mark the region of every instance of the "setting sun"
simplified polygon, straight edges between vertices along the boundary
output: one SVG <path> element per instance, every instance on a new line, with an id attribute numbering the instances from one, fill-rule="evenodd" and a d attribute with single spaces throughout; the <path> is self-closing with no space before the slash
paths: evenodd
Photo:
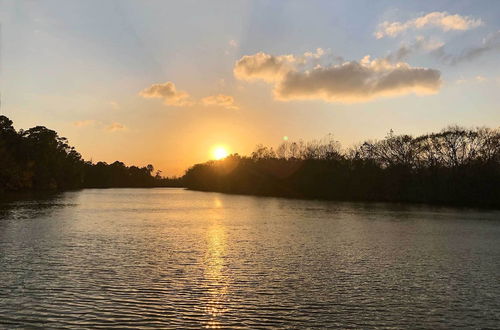
<path id="1" fill-rule="evenodd" d="M 213 149 L 212 155 L 214 159 L 219 160 L 224 158 L 228 156 L 229 154 L 226 148 L 222 146 L 218 146 Z"/>
<path id="2" fill-rule="evenodd" d="M 500 0 L 333 0 L 264 1 L 260 0 L 170 1 L 118 0 L 0 0 L 0 328 L 140 328 L 147 323 L 159 328 L 271 328 L 443 328 L 500 328 Z"/>

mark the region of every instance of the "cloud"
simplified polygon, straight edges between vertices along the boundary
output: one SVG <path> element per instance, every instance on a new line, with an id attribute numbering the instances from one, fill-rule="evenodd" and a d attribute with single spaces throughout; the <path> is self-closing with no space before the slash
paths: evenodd
<path id="1" fill-rule="evenodd" d="M 320 60 L 326 56 L 328 52 L 321 48 L 317 48 L 315 52 L 306 52 L 302 55 L 283 55 L 275 56 L 261 52 L 251 55 L 247 55 L 238 60 L 233 68 L 233 72 L 236 78 L 249 81 L 256 80 L 263 80 L 267 82 L 273 82 L 280 79 L 297 66 L 309 66 L 311 67 L 320 64 Z M 341 57 L 328 54 L 332 58 L 337 61 L 343 61 Z"/>
<path id="2" fill-rule="evenodd" d="M 487 77 L 480 75 L 478 75 L 473 78 L 469 79 L 461 78 L 456 81 L 456 84 L 472 83 L 476 83 L 479 84 L 485 82 L 489 80 Z"/>
<path id="3" fill-rule="evenodd" d="M 221 94 L 217 94 L 219 95 L 208 96 L 202 99 L 201 100 L 201 104 L 205 106 L 219 106 L 228 109 L 230 109 L 235 110 L 239 108 L 234 104 L 234 99 L 232 96 Z"/>
<path id="4" fill-rule="evenodd" d="M 77 121 L 72 124 L 77 127 L 82 127 L 95 126 L 108 131 L 113 132 L 127 129 L 123 124 L 116 122 L 107 125 L 104 123 L 99 121 L 93 120 L 80 120 L 82 121 Z"/>
<path id="5" fill-rule="evenodd" d="M 407 58 L 414 53 L 420 52 L 421 50 L 428 51 L 434 51 L 438 49 L 444 45 L 444 43 L 439 41 L 434 40 L 430 40 L 422 36 L 418 36 L 413 43 L 401 45 L 396 51 L 390 53 L 386 58 L 388 60 L 392 62 L 398 62 Z"/>
<path id="6" fill-rule="evenodd" d="M 281 70 L 267 70 L 265 76 L 257 70 L 258 74 L 250 75 L 252 79 L 260 79 L 274 84 L 274 95 L 276 99 L 284 101 L 293 100 L 320 99 L 329 102 L 339 102 L 344 103 L 365 102 L 376 98 L 403 95 L 412 93 L 420 95 L 425 94 L 432 94 L 438 92 L 441 85 L 440 71 L 426 68 L 413 67 L 404 62 L 392 63 L 386 59 L 379 59 L 371 60 L 368 55 L 360 61 L 349 61 L 341 64 L 325 65 L 317 65 L 309 70 L 299 70 L 297 66 L 293 66 L 288 61 L 286 73 Z M 281 57 L 259 53 L 259 58 L 276 59 Z M 235 64 L 235 77 L 242 79 L 241 75 L 236 75 L 236 67 L 241 66 L 241 60 Z M 248 79 L 248 71 L 245 75 L 243 79 Z"/>
<path id="7" fill-rule="evenodd" d="M 378 29 L 374 34 L 377 39 L 380 39 L 387 36 L 390 37 L 394 37 L 410 29 L 417 30 L 429 27 L 436 27 L 442 29 L 443 31 L 458 30 L 464 31 L 475 28 L 483 24 L 482 19 L 475 19 L 471 17 L 458 15 L 459 14 L 452 15 L 446 12 L 432 12 L 423 16 L 404 22 L 391 22 L 385 21 L 378 25 Z"/>
<path id="8" fill-rule="evenodd" d="M 234 103 L 234 98 L 231 96 L 223 94 L 213 95 L 202 98 L 199 103 L 191 98 L 187 92 L 177 90 L 173 82 L 167 82 L 162 84 L 154 84 L 140 92 L 139 95 L 146 98 L 159 98 L 163 99 L 166 105 L 177 106 L 192 106 L 198 104 L 206 106 L 218 106 L 230 109 L 239 109 Z"/>
<path id="9" fill-rule="evenodd" d="M 107 126 L 106 129 L 107 130 L 111 132 L 120 131 L 120 130 L 124 130 L 127 128 L 124 125 L 116 122 L 113 122 L 113 123 Z"/>
<path id="10" fill-rule="evenodd" d="M 165 104 L 175 106 L 191 106 L 198 103 L 192 100 L 187 92 L 177 90 L 174 83 L 170 82 L 167 82 L 162 84 L 154 84 L 139 93 L 142 97 L 149 98 L 159 98 L 163 99 Z M 227 109 L 239 109 L 234 103 L 234 98 L 231 96 L 223 94 L 218 94 L 205 97 L 200 100 L 198 104 L 205 106 L 216 106 L 223 107 Z"/>
<path id="11" fill-rule="evenodd" d="M 233 72 L 236 78 L 243 80 L 248 80 L 248 81 L 260 79 L 269 82 L 273 82 L 287 74 L 287 73 L 293 69 L 293 63 L 296 62 L 296 58 L 292 55 L 285 55 L 275 56 L 260 52 L 253 55 L 244 56 L 239 60 L 236 63 L 233 69 Z"/>
<path id="12" fill-rule="evenodd" d="M 84 127 L 92 125 L 96 123 L 95 120 L 83 120 L 79 121 L 73 122 L 73 125 L 77 127 Z"/>
<path id="13" fill-rule="evenodd" d="M 233 39 L 231 39 L 230 41 L 229 39 L 227 46 L 228 46 L 225 51 L 224 50 L 225 55 L 229 55 L 233 53 L 237 49 L 239 45 L 237 41 Z"/>
<path id="14" fill-rule="evenodd" d="M 324 54 L 325 56 L 325 51 L 321 48 L 317 48 L 315 53 L 311 52 L 306 52 L 304 53 L 304 57 L 308 57 L 312 58 L 317 59 L 321 58 Z"/>
<path id="15" fill-rule="evenodd" d="M 174 83 L 169 81 L 164 83 L 154 84 L 140 92 L 139 95 L 145 98 L 158 98 L 162 99 L 166 105 L 181 107 L 186 106 L 190 106 L 195 103 L 189 100 L 190 97 L 188 93 L 183 91 L 178 91 Z"/>
<path id="16" fill-rule="evenodd" d="M 330 102 L 350 103 L 367 101 L 377 98 L 395 96 L 413 93 L 421 95 L 436 93 L 441 86 L 440 72 L 432 69 L 412 67 L 406 63 L 401 62 L 394 64 L 382 59 L 370 61 L 368 57 L 359 62 L 353 61 L 327 67 L 318 67 L 308 72 L 291 72 L 275 87 L 275 95 L 279 100 L 308 99 L 320 99 Z"/>
<path id="17" fill-rule="evenodd" d="M 500 30 L 483 39 L 482 44 L 478 46 L 465 49 L 459 54 L 455 55 L 447 53 L 444 47 L 444 45 L 436 49 L 432 54 L 445 63 L 453 65 L 466 61 L 470 61 L 476 59 L 484 54 L 492 51 L 496 51 L 500 50 Z"/>

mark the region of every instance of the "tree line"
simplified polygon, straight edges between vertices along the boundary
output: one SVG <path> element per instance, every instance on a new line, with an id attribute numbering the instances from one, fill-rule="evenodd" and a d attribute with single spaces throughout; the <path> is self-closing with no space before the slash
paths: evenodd
<path id="1" fill-rule="evenodd" d="M 69 144 L 66 138 L 58 136 L 57 132 L 42 126 L 38 126 L 25 130 L 16 131 L 11 120 L 5 116 L 0 115 L 0 191 L 61 190 L 84 188 L 133 187 L 174 186 L 179 184 L 179 179 L 162 178 L 159 172 L 154 173 L 154 168 L 151 164 L 144 167 L 128 166 L 121 162 L 117 161 L 111 164 L 103 162 L 94 163 L 83 160 L 82 156 Z"/>
<path id="2" fill-rule="evenodd" d="M 341 200 L 413 202 L 500 207 L 500 130 L 485 128 L 467 129 L 453 125 L 439 132 L 415 137 L 408 135 L 396 135 L 392 131 L 382 140 L 364 142 L 353 147 L 345 149 L 330 136 L 322 140 L 312 141 L 285 142 L 274 149 L 259 144 L 250 156 L 232 155 L 222 160 L 197 164 L 187 170 L 183 178 L 184 185 L 191 189 L 216 191 L 232 193 Z"/>
<path id="3" fill-rule="evenodd" d="M 500 207 L 500 129 L 479 128 L 471 129 L 453 126 L 436 133 L 418 136 L 389 134 L 381 140 L 366 141 L 345 150 L 331 135 L 321 140 L 291 142 L 287 141 L 274 148 L 260 145 L 248 156 L 232 155 L 224 159 L 195 165 L 187 170 L 182 178 L 164 178 L 151 164 L 144 167 L 128 166 L 118 161 L 111 163 L 85 161 L 66 138 L 58 136 L 57 132 L 42 126 L 16 131 L 10 118 L 0 115 L 0 191 L 59 190 L 84 188 L 181 186 L 197 190 L 260 195 L 341 200 L 412 202 Z"/>

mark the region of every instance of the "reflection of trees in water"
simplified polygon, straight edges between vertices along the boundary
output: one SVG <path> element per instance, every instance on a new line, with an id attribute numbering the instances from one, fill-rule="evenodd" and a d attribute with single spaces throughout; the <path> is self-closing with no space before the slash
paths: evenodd
<path id="1" fill-rule="evenodd" d="M 0 201 L 0 219 L 25 219 L 36 218 L 42 216 L 47 216 L 55 210 L 63 208 L 75 206 L 77 205 L 68 194 L 60 193 L 35 193 L 37 194 L 30 193 L 28 194 L 12 194 L 4 195 Z"/>

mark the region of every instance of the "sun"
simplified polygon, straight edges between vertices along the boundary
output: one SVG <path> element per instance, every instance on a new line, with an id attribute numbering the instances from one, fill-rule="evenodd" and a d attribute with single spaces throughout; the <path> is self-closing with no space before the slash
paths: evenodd
<path id="1" fill-rule="evenodd" d="M 229 155 L 229 153 L 225 147 L 221 146 L 217 146 L 213 148 L 212 155 L 215 160 L 219 160 L 225 158 Z"/>

